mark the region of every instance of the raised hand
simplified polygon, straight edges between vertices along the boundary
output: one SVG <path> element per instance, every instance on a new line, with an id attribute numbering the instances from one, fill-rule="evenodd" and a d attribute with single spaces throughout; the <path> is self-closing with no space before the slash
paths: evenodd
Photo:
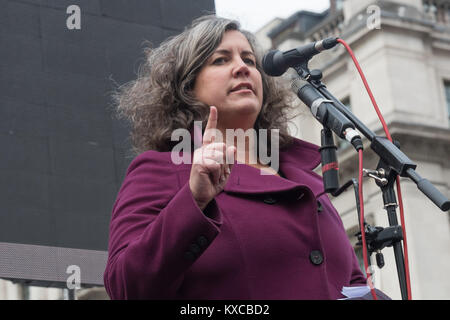
<path id="1" fill-rule="evenodd" d="M 194 151 L 193 162 L 190 173 L 189 184 L 192 194 L 200 209 L 204 209 L 207 205 L 218 193 L 222 191 L 230 175 L 231 171 L 232 163 L 227 163 L 227 159 L 234 160 L 236 149 L 234 146 L 227 147 L 223 141 L 215 141 L 217 127 L 218 113 L 216 107 L 211 106 L 208 120 L 203 137 L 203 142 L 202 146 Z"/>

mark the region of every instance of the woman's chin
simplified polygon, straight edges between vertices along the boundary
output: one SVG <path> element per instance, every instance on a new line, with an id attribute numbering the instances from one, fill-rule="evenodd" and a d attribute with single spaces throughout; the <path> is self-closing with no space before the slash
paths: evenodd
<path id="1" fill-rule="evenodd" d="M 230 110 L 233 110 L 233 113 L 236 113 L 242 115 L 247 114 L 257 114 L 260 112 L 261 108 L 262 107 L 255 103 L 246 103 L 243 101 L 241 102 L 235 103 L 231 108 L 230 106 Z"/>

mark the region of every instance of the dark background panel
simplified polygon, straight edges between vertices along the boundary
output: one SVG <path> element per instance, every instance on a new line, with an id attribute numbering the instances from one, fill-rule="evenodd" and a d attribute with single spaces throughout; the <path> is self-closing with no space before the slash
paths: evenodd
<path id="1" fill-rule="evenodd" d="M 3 221 L 7 221 L 13 218 L 16 214 L 15 210 L 25 209 L 36 210 L 42 210 L 49 211 L 50 207 L 49 199 L 50 199 L 49 181 L 50 177 L 46 174 L 25 172 L 16 170 L 9 169 L 7 170 L 0 170 L 1 209 L 1 214 Z M 16 232 L 12 226 L 7 223 L 2 223 L 0 226 L 1 230 L 0 234 L 3 242 L 8 242 L 4 235 Z M 24 220 L 23 223 L 31 226 L 38 222 L 34 220 L 31 216 L 29 220 Z M 21 234 L 21 230 L 17 230 L 17 234 Z"/>
<path id="2" fill-rule="evenodd" d="M 0 134 L 0 144 L 4 152 L 0 158 L 0 170 L 10 171 L 14 170 L 19 172 L 28 173 L 50 174 L 50 163 L 49 146 L 46 138 L 20 136 L 13 133 L 9 134 Z"/>
<path id="3" fill-rule="evenodd" d="M 177 34 L 196 17 L 214 10 L 214 0 L 198 0 L 190 1 L 168 0 L 0 0 L 0 242 L 4 242 L 94 250 L 107 250 L 108 233 L 111 210 L 129 164 L 133 158 L 129 135 L 130 125 L 114 117 L 111 94 L 121 85 L 135 79 L 139 66 L 144 60 L 143 48 L 151 44 L 154 48 L 166 38 Z M 77 4 L 81 10 L 81 30 L 69 30 L 66 25 L 68 5 Z"/>
<path id="4" fill-rule="evenodd" d="M 40 84 L 38 91 L 45 97 L 47 105 L 54 106 L 59 106 L 62 108 L 78 108 L 80 112 L 84 112 L 88 109 L 99 114 L 106 114 L 106 109 L 110 102 L 109 94 L 113 88 L 112 84 L 105 78 L 100 80 L 91 76 L 85 75 L 62 73 L 48 73 L 40 80 L 45 83 Z"/>
<path id="5" fill-rule="evenodd" d="M 100 181 L 105 184 L 109 183 L 113 183 L 115 179 L 112 146 L 104 147 L 99 145 L 93 141 L 81 141 L 73 139 L 63 139 L 56 137 L 50 137 L 50 153 L 52 173 L 55 175 L 69 178 L 72 177 L 82 177 L 94 181 Z"/>
<path id="6" fill-rule="evenodd" d="M 6 43 L 9 45 L 1 47 L 0 54 L 0 65 L 7 66 L 12 65 L 20 60 L 20 66 L 29 70 L 42 71 L 42 57 L 41 42 L 40 38 L 22 34 L 11 33 L 0 27 L 0 43 Z"/>
<path id="7" fill-rule="evenodd" d="M 79 108 L 75 107 L 48 106 L 48 119 L 50 134 L 55 138 L 68 141 L 59 143 L 67 145 L 66 152 L 71 153 L 72 149 L 70 147 L 72 143 L 69 140 L 81 141 L 89 144 L 93 146 L 111 147 L 111 126 L 111 122 L 105 113 L 100 113 L 96 110 L 87 108 L 80 113 Z"/>
<path id="8" fill-rule="evenodd" d="M 38 137 L 48 137 L 50 130 L 48 119 L 47 106 L 24 102 L 22 98 L 14 98 L 3 96 L 2 98 L 0 112 L 0 134 L 4 134 L 37 138 Z"/>
<path id="9" fill-rule="evenodd" d="M 72 212 L 68 213 L 63 210 L 60 210 L 51 217 L 55 220 L 55 226 L 54 230 L 55 236 L 55 242 L 52 246 L 63 247 L 68 247 L 68 243 L 72 247 L 79 249 L 102 250 L 107 247 L 108 229 L 103 227 L 109 223 L 109 217 L 105 216 L 89 215 L 79 212 L 80 213 Z M 84 218 L 80 220 L 80 214 Z M 70 242 L 66 241 L 71 238 Z"/>
<path id="10" fill-rule="evenodd" d="M 203 0 L 189 1 L 185 3 L 178 0 L 160 0 L 161 4 L 162 26 L 169 29 L 182 29 L 192 21 L 193 19 L 206 14 L 213 14 L 215 11 L 214 2 L 209 0 Z M 174 16 L 178 18 L 179 19 L 174 19 Z"/>
<path id="11" fill-rule="evenodd" d="M 138 0 L 118 0 L 114 1 L 104 0 L 100 0 L 101 6 L 101 11 L 104 16 L 139 24 L 148 25 L 161 26 L 161 0 L 148 0 L 144 1 Z M 189 2 L 183 3 L 179 2 L 185 8 Z"/>
<path id="12" fill-rule="evenodd" d="M 4 228 L 0 234 L 0 242 L 5 242 L 25 244 L 42 245 L 48 246 L 56 244 L 56 237 L 53 217 L 48 209 L 40 209 L 31 203 L 27 205 L 14 205 L 2 204 L 2 213 L 0 216 L 0 224 L 9 226 L 8 228 Z M 25 260 L 23 264 L 27 264 Z"/>
<path id="13" fill-rule="evenodd" d="M 40 36 L 44 39 L 51 37 L 63 40 L 63 41 L 76 43 L 80 44 L 91 45 L 99 41 L 96 31 L 105 19 L 100 16 L 97 16 L 88 14 L 84 11 L 84 7 L 80 6 L 81 12 L 81 29 L 79 30 L 74 29 L 72 30 L 68 29 L 66 25 L 66 21 L 69 15 L 66 13 L 65 8 L 53 7 L 43 7 L 39 7 L 40 29 Z"/>
<path id="14" fill-rule="evenodd" d="M 12 63 L 8 65 L 0 65 L 0 96 L 3 102 L 3 97 L 12 98 L 27 103 L 45 105 L 47 100 L 46 89 L 45 85 L 42 84 L 48 81 L 48 76 L 44 71 L 30 69 L 18 62 L 16 63 Z M 8 46 L 8 45 L 0 42 L 0 47 Z"/>
<path id="15" fill-rule="evenodd" d="M 67 42 L 57 38 L 54 37 L 42 39 L 43 62 L 44 70 L 50 73 L 57 73 L 78 74 L 102 78 L 108 73 L 108 63 L 105 58 L 106 50 L 102 44 L 92 44 L 88 46 L 82 44 Z"/>
<path id="16" fill-rule="evenodd" d="M 37 2 L 43 7 L 58 8 L 62 10 L 66 11 L 67 7 L 71 5 L 78 5 L 83 12 L 84 13 L 92 14 L 97 15 L 101 15 L 102 12 L 100 4 L 100 0 L 75 0 L 77 1 L 69 0 L 26 0 L 31 3 L 31 2 L 35 3 Z M 110 1 L 115 3 L 115 0 Z"/>
<path id="17" fill-rule="evenodd" d="M 81 177 L 74 177 L 52 176 L 49 181 L 50 209 L 56 216 L 62 212 L 66 215 L 72 215 L 80 217 L 96 216 L 97 217 L 105 216 L 110 217 L 110 211 L 112 208 L 115 197 L 113 193 L 115 188 L 114 184 L 106 184 L 101 181 L 95 180 L 91 180 Z M 89 203 L 89 207 L 86 207 L 86 203 Z"/>
<path id="18" fill-rule="evenodd" d="M 36 37 L 39 37 L 40 33 L 40 26 L 39 3 L 35 1 L 26 3 L 19 1 L 7 0 L 3 2 L 2 10 L 3 12 L 2 20 L 0 22 L 2 29 L 11 34 L 19 34 Z"/>

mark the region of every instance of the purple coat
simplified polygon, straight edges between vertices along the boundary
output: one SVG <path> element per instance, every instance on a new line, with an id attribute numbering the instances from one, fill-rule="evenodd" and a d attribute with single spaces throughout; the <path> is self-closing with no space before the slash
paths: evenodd
<path id="1" fill-rule="evenodd" d="M 261 175 L 258 169 L 242 164 L 235 164 L 225 188 L 208 206 L 203 213 L 197 206 L 190 191 L 188 182 L 191 164 L 174 165 L 168 152 L 147 151 L 135 158 L 129 167 L 113 208 L 110 230 L 109 255 L 104 277 L 106 289 L 111 299 L 335 299 L 343 297 L 340 292 L 343 286 L 366 285 L 366 280 L 359 267 L 356 256 L 347 236 L 340 218 L 323 189 L 321 177 L 312 171 L 321 162 L 317 146 L 296 139 L 293 145 L 280 153 L 280 171 L 286 178 L 270 175 Z"/>

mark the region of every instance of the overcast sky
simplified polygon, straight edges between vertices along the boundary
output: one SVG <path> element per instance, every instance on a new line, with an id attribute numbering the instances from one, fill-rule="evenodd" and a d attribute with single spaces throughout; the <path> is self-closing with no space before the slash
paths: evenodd
<path id="1" fill-rule="evenodd" d="M 305 10 L 316 12 L 321 12 L 329 7 L 329 0 L 215 0 L 216 15 L 224 17 L 235 19 L 239 21 L 244 29 L 254 32 L 276 17 L 282 18 L 286 18 L 298 11 Z"/>

